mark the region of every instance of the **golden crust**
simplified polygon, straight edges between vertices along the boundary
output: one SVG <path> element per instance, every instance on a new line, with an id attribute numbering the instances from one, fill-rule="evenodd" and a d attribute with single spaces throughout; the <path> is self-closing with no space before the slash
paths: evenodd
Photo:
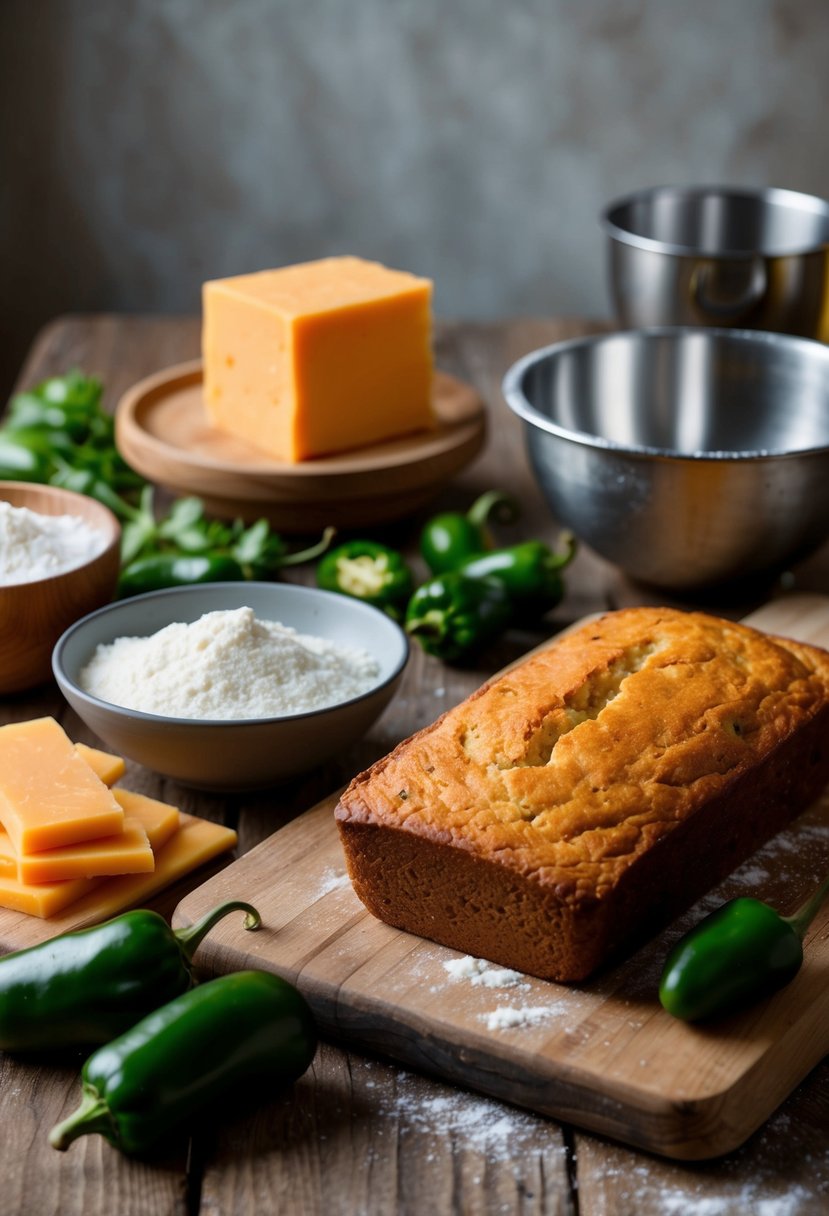
<path id="1" fill-rule="evenodd" d="M 474 875 L 458 858 L 495 864 L 509 892 L 529 883 L 536 896 L 576 923 L 581 909 L 611 913 L 649 853 L 706 808 L 723 806 L 751 788 L 764 804 L 793 794 L 791 768 L 799 747 L 815 748 L 815 720 L 829 712 L 829 653 L 707 615 L 659 608 L 638 608 L 611 613 L 574 631 L 487 685 L 353 780 L 335 811 L 355 888 L 369 904 L 385 850 L 393 852 L 400 833 L 412 834 L 426 849 L 415 850 L 424 866 L 434 845 L 434 863 L 451 886 L 452 868 Z M 823 760 L 824 749 L 788 818 L 829 779 Z M 753 825 L 744 835 L 753 848 L 780 826 L 775 809 L 760 817 L 771 829 L 758 837 Z M 443 940 L 439 904 L 423 889 L 434 939 Z M 381 909 L 395 904 L 393 879 L 383 877 Z M 492 894 L 492 865 L 481 866 L 482 886 Z M 404 915 L 402 927 L 423 933 L 421 919 Z M 737 842 L 728 869 L 745 855 Z M 753 775 L 763 773 L 764 788 L 754 791 Z M 518 931 L 544 933 L 543 925 L 527 925 Z M 401 925 L 399 908 L 383 918 Z M 711 883 L 691 884 L 691 898 Z M 399 902 L 403 909 L 416 898 L 413 891 Z"/>

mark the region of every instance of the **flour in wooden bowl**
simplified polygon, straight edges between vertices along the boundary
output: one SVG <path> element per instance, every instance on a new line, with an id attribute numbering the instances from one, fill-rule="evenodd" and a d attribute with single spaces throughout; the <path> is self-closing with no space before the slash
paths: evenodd
<path id="1" fill-rule="evenodd" d="M 231 720 L 267 718 L 312 711 L 350 700 L 374 687 L 380 666 L 367 651 L 301 632 L 277 622 L 257 619 L 252 608 L 243 608 L 210 612 L 190 624 L 174 622 L 149 637 L 123 637 L 98 646 L 90 662 L 78 674 L 83 690 L 99 699 L 134 710 L 170 717 L 210 720 Z"/>
<path id="2" fill-rule="evenodd" d="M 108 543 L 107 536 L 81 518 L 70 514 L 45 515 L 25 507 L 17 507 L 6 501 L 0 501 L 0 582 L 2 586 L 34 581 L 64 573 L 88 562 L 101 553 Z"/>

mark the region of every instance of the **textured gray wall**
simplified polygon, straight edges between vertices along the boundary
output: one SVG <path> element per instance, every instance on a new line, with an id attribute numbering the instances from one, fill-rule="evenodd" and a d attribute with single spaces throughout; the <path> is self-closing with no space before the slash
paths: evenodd
<path id="1" fill-rule="evenodd" d="M 441 315 L 490 317 L 512 313 L 607 313 L 602 242 L 596 216 L 605 201 L 631 189 L 666 182 L 773 184 L 829 195 L 829 4 L 821 0 L 323 0 L 0 0 L 0 257 L 0 280 L 6 377 L 39 324 L 63 310 L 195 310 L 202 279 L 338 252 L 354 252 L 433 276 Z"/>

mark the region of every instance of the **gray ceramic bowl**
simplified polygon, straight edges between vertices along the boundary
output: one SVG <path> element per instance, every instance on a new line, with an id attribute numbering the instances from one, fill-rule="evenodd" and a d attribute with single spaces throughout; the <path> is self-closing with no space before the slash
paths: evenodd
<path id="1" fill-rule="evenodd" d="M 63 694 L 84 722 L 114 751 L 179 782 L 196 788 L 227 792 L 263 788 L 313 768 L 360 738 L 385 708 L 399 685 L 408 657 L 408 642 L 402 630 L 383 613 L 354 599 L 306 587 L 281 583 L 221 583 L 157 591 L 111 604 L 77 622 L 59 639 L 53 654 L 53 671 Z M 91 696 L 78 685 L 79 674 L 98 646 L 124 636 L 149 636 L 172 622 L 191 623 L 207 612 L 245 607 L 252 607 L 258 619 L 279 621 L 302 632 L 365 649 L 377 659 L 380 669 L 375 686 L 360 696 L 327 708 L 277 717 L 236 721 L 211 721 L 165 717 L 120 707 Z"/>
<path id="2" fill-rule="evenodd" d="M 677 591 L 707 587 L 778 570 L 808 553 L 829 536 L 829 347 L 810 340 L 751 331 L 678 328 L 621 332 L 561 343 L 525 356 L 509 370 L 503 389 L 510 407 L 523 419 L 531 463 L 555 518 L 601 554 L 639 580 Z"/>

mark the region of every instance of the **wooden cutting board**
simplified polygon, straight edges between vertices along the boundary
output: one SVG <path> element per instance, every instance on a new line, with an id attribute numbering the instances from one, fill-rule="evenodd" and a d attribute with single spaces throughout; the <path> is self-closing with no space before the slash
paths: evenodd
<path id="1" fill-rule="evenodd" d="M 200 965 L 213 974 L 251 967 L 275 971 L 297 985 L 311 1003 L 323 1034 L 527 1108 L 674 1158 L 699 1159 L 720 1155 L 744 1142 L 829 1049 L 829 903 L 807 934 L 805 964 L 790 986 L 748 1011 L 703 1028 L 680 1023 L 663 1012 L 655 995 L 666 951 L 703 914 L 735 894 L 754 894 L 786 912 L 797 906 L 829 867 L 829 793 L 676 923 L 621 964 L 588 984 L 565 986 L 525 977 L 514 980 L 492 965 L 472 976 L 456 952 L 388 927 L 371 917 L 354 895 L 347 878 L 332 813 L 335 795 L 298 818 L 183 899 L 173 916 L 175 925 L 189 924 L 221 899 L 238 896 L 252 901 L 263 914 L 263 928 L 256 934 L 245 933 L 232 918 L 220 923 L 199 950 Z M 772 603 L 748 619 L 760 628 L 829 646 L 829 598 L 800 596 Z M 454 961 L 466 974 L 454 975 L 446 967 Z"/>

